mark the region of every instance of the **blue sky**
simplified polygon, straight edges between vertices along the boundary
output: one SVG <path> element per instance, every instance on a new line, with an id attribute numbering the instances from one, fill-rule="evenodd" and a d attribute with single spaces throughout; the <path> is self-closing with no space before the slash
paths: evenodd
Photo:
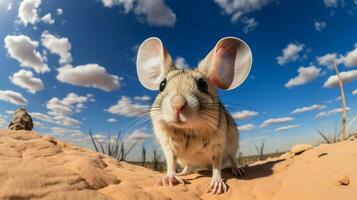
<path id="1" fill-rule="evenodd" d="M 148 119 L 142 120 L 138 113 L 126 113 L 125 108 L 147 109 L 158 92 L 146 90 L 137 80 L 135 68 L 136 51 L 140 43 L 148 37 L 155 36 L 160 38 L 178 65 L 194 67 L 204 57 L 220 38 L 227 36 L 236 36 L 246 41 L 252 49 L 254 59 L 251 74 L 243 85 L 233 91 L 219 91 L 223 103 L 227 105 L 234 116 L 241 131 L 241 150 L 245 155 L 254 153 L 254 144 L 261 143 L 265 137 L 267 151 L 285 150 L 297 143 L 318 143 L 320 139 L 317 133 L 317 128 L 331 134 L 340 127 L 341 115 L 339 109 L 342 103 L 337 99 L 340 95 L 331 61 L 337 63 L 344 79 L 349 122 L 356 116 L 357 96 L 357 1 L 337 0 L 298 1 L 246 0 L 175 1 L 171 0 L 111 0 L 63 1 L 31 0 L 18 1 L 0 0 L 0 68 L 0 125 L 5 126 L 11 117 L 11 112 L 22 105 L 27 108 L 38 125 L 35 129 L 44 134 L 53 135 L 58 138 L 86 146 L 90 145 L 87 130 L 91 129 L 101 138 L 106 135 L 113 134 L 120 130 L 125 134 L 128 140 L 143 140 L 140 145 L 157 148 Z M 353 122 L 347 131 L 352 132 L 357 131 L 357 124 Z M 138 156 L 133 153 L 132 160 Z"/>

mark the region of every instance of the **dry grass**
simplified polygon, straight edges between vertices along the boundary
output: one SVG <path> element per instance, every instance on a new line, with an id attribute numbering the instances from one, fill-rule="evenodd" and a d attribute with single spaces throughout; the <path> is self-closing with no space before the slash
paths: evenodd
<path id="1" fill-rule="evenodd" d="M 323 132 L 319 130 L 317 131 L 319 135 L 323 138 L 323 142 L 322 143 L 332 144 L 335 143 L 339 141 L 338 138 L 338 133 L 335 131 L 331 136 L 331 134 L 329 135 L 325 133 L 323 133 Z"/>
<path id="2" fill-rule="evenodd" d="M 346 102 L 344 88 L 343 81 L 340 75 L 338 67 L 336 63 L 333 64 L 333 65 L 335 69 L 337 77 L 338 77 L 340 90 L 341 94 L 342 112 L 342 125 L 340 131 L 340 140 L 342 141 L 346 139 Z"/>
<path id="3" fill-rule="evenodd" d="M 265 141 L 264 139 L 260 145 L 255 144 L 255 147 L 257 154 L 258 152 L 259 160 L 263 160 L 264 156 L 264 149 L 265 145 Z"/>
<path id="4" fill-rule="evenodd" d="M 117 136 L 116 136 L 115 140 L 112 140 L 111 135 L 108 136 L 106 141 L 105 142 L 101 142 L 94 136 L 93 135 L 91 130 L 90 129 L 89 133 L 93 145 L 96 151 L 110 156 L 118 160 L 123 161 L 133 149 L 139 141 L 136 141 L 133 143 L 131 145 L 126 151 L 125 147 L 125 143 L 123 139 L 121 137 L 121 132 L 118 132 Z M 100 149 L 98 147 L 99 145 Z"/>
<path id="5" fill-rule="evenodd" d="M 144 145 L 143 144 L 142 151 L 142 159 L 141 163 L 142 161 L 142 166 L 145 166 L 146 158 L 146 149 Z"/>

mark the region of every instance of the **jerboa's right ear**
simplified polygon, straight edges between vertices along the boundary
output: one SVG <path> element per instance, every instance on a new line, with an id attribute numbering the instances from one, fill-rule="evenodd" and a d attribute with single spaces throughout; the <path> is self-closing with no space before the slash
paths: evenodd
<path id="1" fill-rule="evenodd" d="M 171 58 L 167 51 L 164 47 L 160 39 L 155 37 L 152 37 L 145 40 L 140 46 L 138 50 L 136 65 L 137 67 L 137 72 L 139 80 L 143 86 L 150 90 L 158 90 L 160 83 L 164 80 L 167 73 L 175 68 Z"/>

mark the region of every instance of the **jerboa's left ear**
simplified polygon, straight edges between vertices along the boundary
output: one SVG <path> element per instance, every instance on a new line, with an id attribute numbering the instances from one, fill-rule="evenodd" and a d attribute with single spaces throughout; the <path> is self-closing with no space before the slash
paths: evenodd
<path id="1" fill-rule="evenodd" d="M 207 74 L 209 81 L 216 86 L 222 89 L 230 90 L 235 88 L 242 84 L 247 78 L 251 68 L 252 62 L 252 53 L 248 45 L 242 40 L 238 38 L 234 37 L 225 37 L 218 41 L 216 45 L 206 57 L 199 65 L 198 70 L 202 72 Z"/>

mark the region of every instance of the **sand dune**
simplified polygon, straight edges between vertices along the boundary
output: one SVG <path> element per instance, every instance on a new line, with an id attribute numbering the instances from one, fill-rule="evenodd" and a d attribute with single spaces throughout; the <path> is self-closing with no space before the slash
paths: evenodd
<path id="1" fill-rule="evenodd" d="M 327 200 L 355 200 L 357 196 L 357 139 L 353 139 L 340 143 L 329 145 L 320 145 L 301 153 L 301 148 L 306 149 L 306 145 L 294 149 L 294 153 L 288 153 L 280 157 L 257 163 L 246 169 L 247 176 L 239 179 L 232 177 L 227 170 L 223 175 L 229 186 L 228 192 L 221 195 L 213 195 L 204 193 L 205 185 L 210 181 L 209 174 L 192 174 L 185 176 L 186 184 L 172 187 L 153 187 L 154 183 L 162 174 L 139 166 L 135 166 L 124 162 L 119 162 L 107 156 L 54 139 L 48 136 L 42 136 L 34 132 L 0 130 L 0 199 L 83 199 L 87 200 L 94 199 L 141 199 L 145 200 L 156 199 L 187 199 L 208 199 L 277 200 L 305 200 L 309 199 L 316 200 L 322 199 Z"/>

